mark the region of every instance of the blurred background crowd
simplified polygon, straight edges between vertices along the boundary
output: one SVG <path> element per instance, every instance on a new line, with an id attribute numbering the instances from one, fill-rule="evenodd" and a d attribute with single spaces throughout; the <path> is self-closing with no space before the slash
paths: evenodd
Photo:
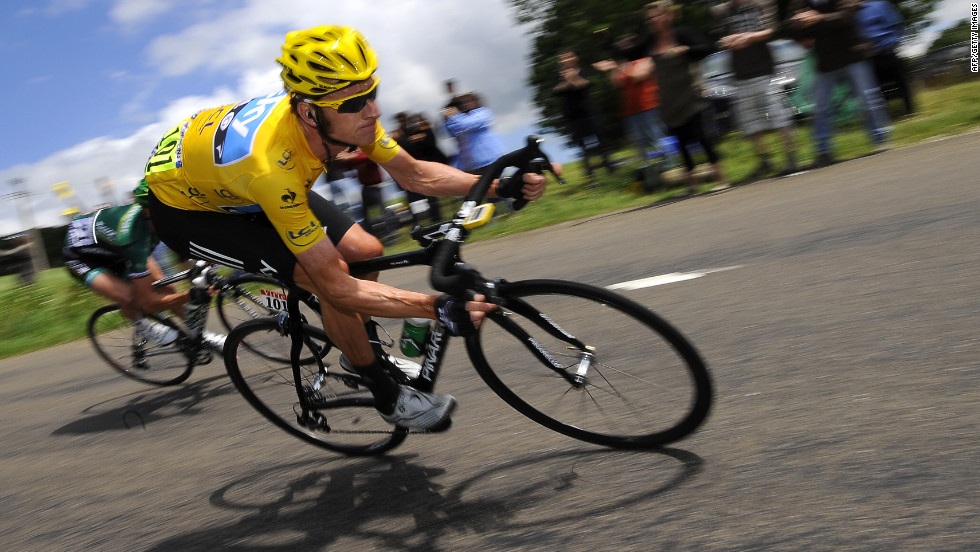
<path id="1" fill-rule="evenodd" d="M 640 192 L 674 189 L 679 197 L 825 167 L 850 155 L 834 146 L 834 136 L 841 128 L 861 128 L 876 152 L 889 147 L 895 122 L 917 116 L 917 91 L 977 77 L 969 69 L 969 24 L 966 20 L 946 30 L 923 54 L 912 60 L 902 50 L 926 25 L 939 0 L 707 0 L 643 2 L 550 1 L 511 0 L 517 22 L 537 24 L 526 82 L 539 112 L 538 128 L 564 137 L 577 156 L 570 185 L 592 188 L 611 178 L 641 183 Z M 493 101 L 478 92 L 481 83 L 446 80 L 444 107 L 437 113 L 402 111 L 381 121 L 396 141 L 417 158 L 449 164 L 476 174 L 504 152 L 495 127 Z M 343 155 L 315 189 L 354 215 L 370 231 L 390 244 L 404 227 L 441 221 L 456 204 L 405 192 L 360 151 Z M 0 238 L 0 274 L 18 274 L 22 282 L 30 283 L 37 268 L 58 265 L 64 227 L 36 229 Z M 52 191 L 61 200 L 71 197 L 65 219 L 81 210 L 126 202 L 129 198 L 73 198 L 69 183 L 60 183 Z M 730 139 L 750 143 L 750 169 L 733 171 L 722 146 Z M 7 199 L 24 201 L 13 183 Z M 502 203 L 496 211 L 506 216 L 512 212 Z"/>

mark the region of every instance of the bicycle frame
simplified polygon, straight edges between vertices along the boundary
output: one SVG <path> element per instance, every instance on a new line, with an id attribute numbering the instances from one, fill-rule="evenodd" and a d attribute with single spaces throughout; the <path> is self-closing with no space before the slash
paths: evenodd
<path id="1" fill-rule="evenodd" d="M 681 334 L 643 305 L 596 286 L 560 280 L 529 280 L 509 282 L 501 278 L 488 278 L 461 260 L 460 251 L 471 230 L 486 221 L 481 204 L 492 182 L 507 166 L 540 173 L 536 158 L 545 158 L 532 137 L 525 148 L 502 157 L 481 176 L 451 221 L 411 231 L 422 248 L 348 264 L 349 273 L 356 277 L 409 267 L 428 266 L 431 288 L 458 297 L 482 296 L 481 300 L 499 307 L 487 313 L 482 329 L 465 337 L 466 349 L 475 370 L 499 397 L 530 419 L 550 429 L 584 441 L 627 449 L 649 448 L 680 439 L 696 429 L 704 420 L 711 402 L 710 376 L 697 352 Z M 443 432 L 449 425 L 430 430 L 414 430 L 367 421 L 357 408 L 374 408 L 370 379 L 355 374 L 319 323 L 306 320 L 299 309 L 313 294 L 291 285 L 286 294 L 287 310 L 276 317 L 247 322 L 231 333 L 224 357 L 232 380 L 251 405 L 281 429 L 318 446 L 354 455 L 382 453 L 397 446 L 408 434 Z M 419 373 L 413 377 L 399 366 L 388 367 L 395 382 L 426 392 L 433 392 L 452 336 L 446 325 L 436 320 L 422 348 Z M 252 336 L 279 352 L 275 357 L 239 353 Z M 667 377 L 645 377 L 650 369 L 655 374 L 663 370 Z M 637 332 L 615 330 L 626 324 Z M 649 406 L 650 392 L 660 398 Z M 388 435 L 376 442 L 370 434 Z M 667 413 L 660 420 L 652 411 Z M 384 348 L 394 344 L 381 338 Z M 328 424 L 328 415 L 340 422 Z"/>
<path id="2" fill-rule="evenodd" d="M 416 250 L 350 263 L 349 270 L 352 277 L 416 266 L 432 266 L 430 277 L 434 288 L 448 293 L 473 295 L 474 291 L 487 297 L 487 301 L 505 306 L 524 316 L 553 336 L 580 350 L 585 350 L 586 346 L 547 317 L 522 300 L 510 300 L 504 305 L 498 291 L 508 283 L 503 279 L 487 280 L 475 268 L 460 261 L 459 250 L 469 233 L 468 217 L 476 211 L 494 179 L 507 167 L 527 165 L 537 158 L 543 160 L 536 169 L 551 168 L 547 157 L 539 148 L 540 138 L 528 137 L 527 147 L 500 158 L 483 175 L 466 198 L 453 220 L 424 228 L 416 228 L 411 235 L 424 246 Z M 421 373 L 411 384 L 417 389 L 428 392 L 433 391 L 451 337 L 445 325 L 436 320 L 423 350 Z M 507 320 L 499 309 L 488 314 L 522 342 L 539 360 L 577 387 L 582 384 L 591 362 L 590 354 L 584 354 L 575 373 L 571 373 L 559 362 L 548 354 L 525 330 Z M 292 318 L 298 314 L 299 299 L 292 298 L 287 301 Z M 294 340 L 293 348 L 298 356 L 300 344 Z M 518 200 L 514 207 L 519 209 L 526 201 Z"/>

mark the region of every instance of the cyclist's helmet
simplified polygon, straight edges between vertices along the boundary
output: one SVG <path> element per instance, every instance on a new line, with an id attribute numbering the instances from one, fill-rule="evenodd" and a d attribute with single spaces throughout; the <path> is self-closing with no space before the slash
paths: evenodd
<path id="1" fill-rule="evenodd" d="M 134 202 L 145 208 L 147 207 L 149 199 L 149 189 L 145 179 L 142 179 L 137 187 L 133 191 Z"/>
<path id="2" fill-rule="evenodd" d="M 368 79 L 377 69 L 377 55 L 360 33 L 353 28 L 337 26 L 320 26 L 311 29 L 291 32 L 287 34 L 281 57 L 276 59 L 282 66 L 281 77 L 285 88 L 288 92 L 313 97 L 320 96 L 346 87 L 352 83 Z"/>

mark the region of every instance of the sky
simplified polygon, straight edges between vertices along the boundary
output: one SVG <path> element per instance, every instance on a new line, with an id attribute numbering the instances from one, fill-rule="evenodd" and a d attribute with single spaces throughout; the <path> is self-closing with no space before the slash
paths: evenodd
<path id="1" fill-rule="evenodd" d="M 478 90 L 495 116 L 495 126 L 508 150 L 522 146 L 524 135 L 539 132 L 526 81 L 529 40 L 527 29 L 516 25 L 506 0 L 294 0 L 36 0 L 30 3 L 5 2 L 0 12 L 0 74 L 4 74 L 0 103 L 4 106 L 0 136 L 0 237 L 29 227 L 64 224 L 61 213 L 70 206 L 84 210 L 105 201 L 122 201 L 138 181 L 150 150 L 168 128 L 202 108 L 233 103 L 281 89 L 276 59 L 287 31 L 325 24 L 349 25 L 360 30 L 379 54 L 381 124 L 393 128 L 392 116 L 399 111 L 421 111 L 434 121 L 447 100 L 443 83 L 448 77 L 458 80 L 457 91 Z M 932 34 L 969 15 L 969 4 L 961 0 L 943 0 Z M 558 137 L 550 137 L 544 149 L 560 162 L 575 158 Z M 53 192 L 53 185 L 69 181 L 74 197 L 61 198 Z M 447 154 L 453 150 L 451 140 L 442 137 Z"/>

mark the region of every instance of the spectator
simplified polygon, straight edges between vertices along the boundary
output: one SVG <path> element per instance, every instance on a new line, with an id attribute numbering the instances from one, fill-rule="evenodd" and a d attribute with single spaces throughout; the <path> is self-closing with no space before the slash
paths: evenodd
<path id="1" fill-rule="evenodd" d="M 687 28 L 674 26 L 674 7 L 669 0 L 648 3 L 645 8 L 646 22 L 653 35 L 652 52 L 655 75 L 660 85 L 661 97 L 661 115 L 671 134 L 677 138 L 679 148 L 684 160 L 687 172 L 686 179 L 689 193 L 696 193 L 698 181 L 695 172 L 695 164 L 689 148 L 692 144 L 699 143 L 711 165 L 713 179 L 718 182 L 714 191 L 729 187 L 722 174 L 720 160 L 703 127 L 702 113 L 707 106 L 701 97 L 699 89 L 694 82 L 692 65 L 707 56 L 713 49 L 712 45 L 695 32 Z"/>
<path id="2" fill-rule="evenodd" d="M 444 84 L 447 93 L 450 99 L 444 107 L 444 111 L 451 108 L 462 112 L 461 101 L 461 96 L 456 94 L 455 88 L 456 82 L 454 79 L 447 79 Z"/>
<path id="3" fill-rule="evenodd" d="M 383 176 L 379 165 L 368 158 L 367 154 L 360 149 L 356 149 L 352 152 L 344 151 L 339 153 L 334 160 L 336 164 L 346 171 L 356 171 L 358 181 L 361 185 L 362 205 L 364 220 L 364 226 L 375 236 L 383 240 L 396 229 L 386 227 L 385 220 L 385 207 L 382 196 L 381 185 L 383 181 Z M 378 216 L 377 220 L 371 216 L 372 208 L 376 208 Z"/>
<path id="4" fill-rule="evenodd" d="M 665 135 L 659 111 L 660 99 L 657 80 L 654 74 L 654 65 L 648 51 L 644 52 L 636 48 L 637 42 L 635 35 L 624 35 L 616 41 L 615 48 L 619 53 L 615 61 L 605 60 L 595 63 L 594 67 L 600 70 L 609 72 L 612 82 L 621 92 L 620 110 L 627 132 L 637 152 L 640 161 L 645 160 L 649 152 L 656 151 L 660 149 L 660 141 Z"/>
<path id="5" fill-rule="evenodd" d="M 438 146 L 437 139 L 429 121 L 422 114 L 418 113 L 409 115 L 403 112 L 396 115 L 398 122 L 398 129 L 390 134 L 400 146 L 416 159 L 444 164 L 449 164 L 448 159 Z M 440 206 L 437 198 L 406 190 L 409 206 L 416 224 L 423 224 L 426 213 L 430 221 L 436 223 L 442 220 Z"/>
<path id="6" fill-rule="evenodd" d="M 736 100 L 734 107 L 737 123 L 744 135 L 748 136 L 759 163 L 747 179 L 751 181 L 765 177 L 772 173 L 773 168 L 764 136 L 765 132 L 778 129 L 787 158 L 786 166 L 776 176 L 784 176 L 797 172 L 796 145 L 793 132 L 793 119 L 781 87 L 772 80 L 775 69 L 775 64 L 768 45 L 776 30 L 776 7 L 773 0 L 730 0 L 713 8 L 713 13 L 721 21 L 723 36 L 719 43 L 722 47 L 730 50 Z"/>
<path id="7" fill-rule="evenodd" d="M 816 159 L 812 168 L 824 167 L 834 162 L 831 142 L 832 134 L 832 106 L 830 100 L 832 89 L 837 82 L 847 80 L 858 97 L 865 116 L 870 139 L 880 151 L 885 148 L 890 128 L 886 105 L 876 81 L 870 61 L 871 47 L 860 34 L 857 25 L 857 12 L 860 6 L 860 0 L 794 0 L 794 15 L 787 21 L 787 28 L 794 38 L 805 40 L 812 39 L 817 68 L 815 91 L 816 108 L 814 130 L 816 145 Z"/>
<path id="8" fill-rule="evenodd" d="M 609 150 L 599 118 L 592 105 L 590 91 L 591 84 L 580 66 L 578 56 L 569 49 L 558 54 L 559 81 L 552 91 L 562 99 L 563 113 L 572 133 L 572 139 L 582 152 L 584 166 L 587 176 L 591 177 L 593 173 L 590 157 L 589 142 L 593 142 L 597 151 L 602 158 L 603 165 L 611 175 L 614 171 L 614 166 L 609 157 Z"/>
<path id="9" fill-rule="evenodd" d="M 858 15 L 859 27 L 865 39 L 872 45 L 872 62 L 877 82 L 883 87 L 893 83 L 902 99 L 907 114 L 912 114 L 914 110 L 912 92 L 908 82 L 905 64 L 897 54 L 896 50 L 903 36 L 904 21 L 895 6 L 889 0 L 862 0 Z"/>
<path id="10" fill-rule="evenodd" d="M 481 174 L 491 164 L 504 153 L 498 137 L 492 129 L 494 123 L 492 110 L 483 106 L 478 95 L 474 91 L 459 96 L 459 108 L 449 106 L 443 111 L 446 130 L 457 140 L 459 153 L 458 164 L 461 170 L 474 174 Z"/>
<path id="11" fill-rule="evenodd" d="M 494 121 L 492 111 L 483 105 L 478 95 L 474 91 L 459 96 L 459 108 L 449 107 L 443 111 L 446 131 L 457 140 L 458 154 L 457 163 L 459 169 L 472 174 L 481 174 L 498 158 L 504 153 L 499 139 L 492 129 Z M 489 200 L 498 207 L 506 206 L 507 212 L 512 212 L 509 200 L 502 198 L 492 198 Z"/>

